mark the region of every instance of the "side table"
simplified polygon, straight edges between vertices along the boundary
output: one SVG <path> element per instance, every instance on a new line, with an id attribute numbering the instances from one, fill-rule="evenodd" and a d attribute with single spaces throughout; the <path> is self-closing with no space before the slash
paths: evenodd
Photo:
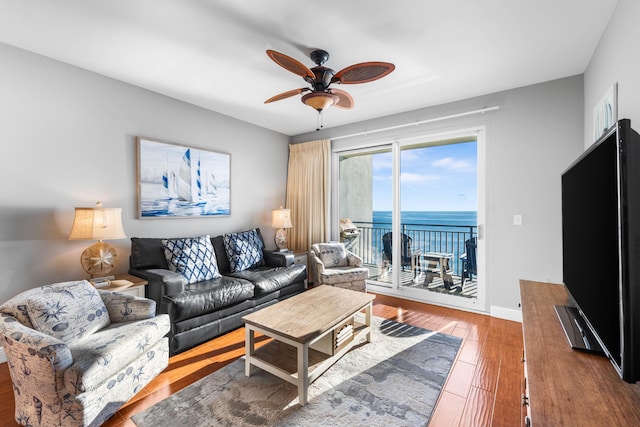
<path id="1" fill-rule="evenodd" d="M 115 275 L 114 280 L 126 280 L 132 283 L 132 284 L 126 287 L 114 285 L 110 285 L 97 288 L 103 290 L 114 292 L 119 292 L 136 296 L 141 297 L 146 297 L 146 286 L 148 283 L 148 281 L 140 277 L 124 273 L 126 274 L 121 274 Z"/>
<path id="2" fill-rule="evenodd" d="M 308 279 L 305 281 L 305 287 L 307 287 L 309 282 L 310 282 L 310 278 L 308 260 L 308 251 L 293 251 L 294 257 L 294 264 L 303 264 L 306 266 Z"/>

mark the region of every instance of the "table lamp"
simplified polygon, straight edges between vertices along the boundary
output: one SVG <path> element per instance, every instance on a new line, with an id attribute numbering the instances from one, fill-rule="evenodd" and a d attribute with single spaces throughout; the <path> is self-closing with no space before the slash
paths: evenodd
<path id="1" fill-rule="evenodd" d="M 278 249 L 286 251 L 287 249 L 287 235 L 286 228 L 292 228 L 292 225 L 290 217 L 290 209 L 283 209 L 282 206 L 278 209 L 272 209 L 272 227 L 278 229 L 274 237 L 275 244 Z"/>
<path id="2" fill-rule="evenodd" d="M 116 265 L 118 257 L 118 249 L 102 240 L 121 239 L 126 238 L 123 228 L 121 217 L 122 208 L 103 208 L 102 203 L 98 202 L 95 208 L 76 207 L 74 222 L 68 240 L 99 240 L 86 249 L 81 256 L 81 263 L 84 270 L 93 278 L 108 275 Z"/>

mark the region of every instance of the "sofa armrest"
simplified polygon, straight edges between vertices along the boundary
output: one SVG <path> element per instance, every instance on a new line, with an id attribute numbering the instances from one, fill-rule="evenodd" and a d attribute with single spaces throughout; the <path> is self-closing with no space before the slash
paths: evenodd
<path id="1" fill-rule="evenodd" d="M 149 319 L 155 317 L 156 309 L 156 303 L 154 300 L 135 296 L 118 292 L 111 292 L 99 289 L 99 293 L 108 310 L 111 323 L 118 323 Z"/>
<path id="2" fill-rule="evenodd" d="M 173 295 L 178 294 L 184 291 L 186 283 L 186 278 L 179 273 L 171 271 L 167 269 L 144 269 L 144 270 L 131 269 L 129 273 L 142 278 L 148 281 L 147 290 L 147 296 L 155 301 L 157 305 L 156 307 L 158 312 L 165 313 L 164 300 L 164 295 Z"/>
<path id="3" fill-rule="evenodd" d="M 67 344 L 61 340 L 31 328 L 25 326 L 12 316 L 5 313 L 0 313 L 0 333 L 5 339 L 4 345 L 7 346 L 6 340 L 10 339 L 18 343 L 23 344 L 39 353 L 40 357 L 45 356 L 57 361 L 68 361 L 70 365 L 72 358 L 71 353 Z"/>
<path id="4" fill-rule="evenodd" d="M 313 282 L 317 284 L 321 284 L 319 280 L 320 276 L 324 271 L 324 264 L 314 251 L 309 252 L 309 260 L 308 258 L 309 265 L 309 269 L 312 273 L 313 277 L 312 278 Z"/>
<path id="5" fill-rule="evenodd" d="M 352 252 L 351 251 L 347 251 L 347 257 L 348 265 L 351 266 L 356 267 L 360 267 L 364 264 L 361 258 Z"/>
<path id="6" fill-rule="evenodd" d="M 294 256 L 292 252 L 277 252 L 268 250 L 264 250 L 263 252 L 266 265 L 272 267 L 287 267 L 294 264 Z"/>

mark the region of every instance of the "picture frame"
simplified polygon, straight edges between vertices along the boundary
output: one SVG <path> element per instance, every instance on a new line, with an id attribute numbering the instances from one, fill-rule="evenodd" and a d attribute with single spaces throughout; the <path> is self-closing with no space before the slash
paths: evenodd
<path id="1" fill-rule="evenodd" d="M 602 99 L 598 102 L 594 108 L 593 116 L 594 134 L 594 141 L 598 140 L 605 133 L 617 122 L 617 117 L 618 113 L 617 108 L 617 83 L 614 83 L 605 94 Z"/>
<path id="2" fill-rule="evenodd" d="M 137 175 L 138 219 L 175 218 L 206 218 L 230 216 L 230 172 L 231 154 L 219 152 L 138 136 L 136 140 L 137 150 Z"/>

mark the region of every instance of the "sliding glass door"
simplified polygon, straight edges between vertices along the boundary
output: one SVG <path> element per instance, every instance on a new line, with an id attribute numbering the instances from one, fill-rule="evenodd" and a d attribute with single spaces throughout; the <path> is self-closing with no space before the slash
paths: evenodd
<path id="1" fill-rule="evenodd" d="M 341 222 L 341 239 L 349 248 L 360 256 L 370 271 L 368 285 L 369 290 L 396 294 L 414 299 L 484 310 L 483 263 L 484 240 L 481 234 L 484 215 L 483 166 L 483 131 L 477 130 L 453 135 L 428 137 L 404 141 L 396 141 L 382 146 L 339 152 L 333 158 L 339 163 L 337 183 L 338 216 Z"/>

